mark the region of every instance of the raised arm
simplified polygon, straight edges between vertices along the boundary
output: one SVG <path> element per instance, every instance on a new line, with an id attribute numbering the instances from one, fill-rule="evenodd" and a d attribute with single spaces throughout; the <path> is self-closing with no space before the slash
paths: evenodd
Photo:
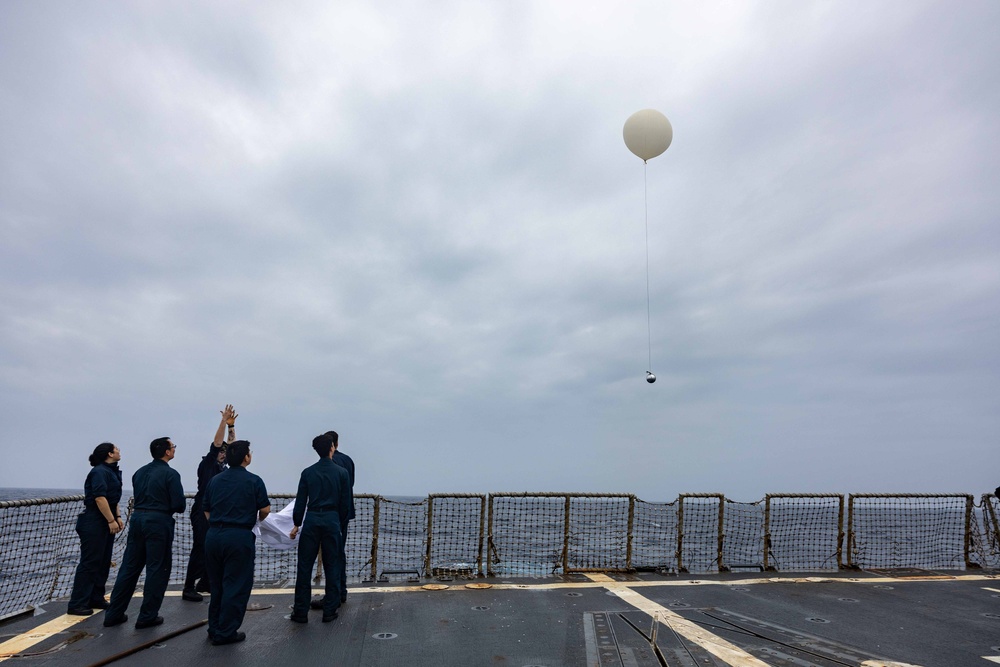
<path id="1" fill-rule="evenodd" d="M 235 441 L 236 437 L 235 430 L 235 420 L 238 415 L 232 408 L 231 404 L 229 407 L 231 410 L 231 414 L 227 421 L 228 431 L 227 440 L 227 444 L 230 444 Z"/>
<path id="2" fill-rule="evenodd" d="M 232 405 L 227 404 L 224 410 L 219 412 L 222 416 L 213 441 L 213 446 L 220 447 L 223 443 L 224 432 L 227 425 L 233 423 L 230 419 L 235 420 L 235 415 Z"/>

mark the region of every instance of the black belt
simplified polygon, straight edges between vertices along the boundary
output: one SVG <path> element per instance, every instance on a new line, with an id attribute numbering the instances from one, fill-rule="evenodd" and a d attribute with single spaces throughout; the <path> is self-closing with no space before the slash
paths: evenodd
<path id="1" fill-rule="evenodd" d="M 137 508 L 133 510 L 134 513 L 149 512 L 164 514 L 169 515 L 173 513 L 167 510 L 145 509 L 141 508 Z"/>
<path id="2" fill-rule="evenodd" d="M 210 522 L 210 527 L 227 528 L 237 528 L 241 529 L 252 530 L 253 526 L 252 525 L 248 526 L 240 524 L 231 523 L 225 522 Z"/>

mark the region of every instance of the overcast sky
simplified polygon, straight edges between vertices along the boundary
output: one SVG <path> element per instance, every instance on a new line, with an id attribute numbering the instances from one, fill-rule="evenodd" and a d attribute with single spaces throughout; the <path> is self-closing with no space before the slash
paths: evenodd
<path id="1" fill-rule="evenodd" d="M 722 492 L 736 500 L 756 500 L 768 492 L 984 492 L 1000 483 L 1000 2 L 516 2 L 55 2 L 5 0 L 0 10 L 0 487 L 82 488 L 93 446 L 108 439 L 121 447 L 126 478 L 149 460 L 148 441 L 166 434 L 179 446 L 174 463 L 189 491 L 225 403 L 236 404 L 238 434 L 252 441 L 253 465 L 272 492 L 294 492 L 299 470 L 315 461 L 310 438 L 332 427 L 358 467 L 356 491 L 389 495 L 505 491 L 632 492 L 647 500 L 668 500 L 683 492 Z M 657 383 L 644 382 L 648 361 L 643 165 L 622 143 L 622 125 L 643 107 L 661 110 L 674 125 L 673 145 L 647 165 L 651 356 Z"/>

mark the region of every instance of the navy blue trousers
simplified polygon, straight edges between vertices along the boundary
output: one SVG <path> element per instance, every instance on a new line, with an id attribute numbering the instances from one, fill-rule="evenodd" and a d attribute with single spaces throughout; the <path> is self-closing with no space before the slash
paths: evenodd
<path id="1" fill-rule="evenodd" d="M 346 559 L 346 548 L 348 529 L 350 520 L 341 521 L 341 556 L 338 565 L 340 569 L 340 590 L 339 590 L 341 602 L 345 602 L 347 598 L 347 582 Z"/>
<path id="2" fill-rule="evenodd" d="M 211 593 L 208 615 L 208 634 L 211 639 L 226 639 L 235 635 L 242 623 L 250 596 L 254 578 L 255 545 L 256 537 L 250 528 L 243 528 L 213 525 L 209 527 L 205 543 L 206 567 Z"/>
<path id="3" fill-rule="evenodd" d="M 115 535 L 110 532 L 108 522 L 100 511 L 88 509 L 79 515 L 75 526 L 81 542 L 81 555 L 75 574 L 71 596 L 68 605 L 68 609 L 84 609 L 92 607 L 92 603 L 103 600 L 106 590 L 106 585 L 109 574 Z"/>
<path id="4" fill-rule="evenodd" d="M 207 573 L 206 568 L 205 545 L 209 524 L 201 506 L 193 508 L 190 516 L 192 527 L 193 544 L 188 563 L 184 589 L 192 591 L 199 589 L 203 589 L 206 582 Z"/>
<path id="5" fill-rule="evenodd" d="M 137 511 L 132 513 L 123 562 L 118 574 L 105 615 L 105 621 L 120 619 L 125 613 L 133 595 L 139 578 L 144 568 L 146 572 L 143 599 L 137 623 L 150 622 L 157 617 L 170 576 L 172 564 L 172 545 L 174 534 L 174 518 L 166 513 Z"/>
<path id="6" fill-rule="evenodd" d="M 293 613 L 298 616 L 306 616 L 310 607 L 312 570 L 321 547 L 325 582 L 324 615 L 330 615 L 339 608 L 341 601 L 341 575 L 344 570 L 343 559 L 343 543 L 339 516 L 337 512 L 321 512 L 311 511 L 306 514 L 299 539 L 296 580 Z"/>

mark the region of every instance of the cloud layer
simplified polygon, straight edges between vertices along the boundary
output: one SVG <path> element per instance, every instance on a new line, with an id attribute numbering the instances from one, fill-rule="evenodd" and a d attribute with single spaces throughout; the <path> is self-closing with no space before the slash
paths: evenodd
<path id="1" fill-rule="evenodd" d="M 0 445 L 6 456 L 0 486 L 78 487 L 92 446 L 107 439 L 120 445 L 127 474 L 146 462 L 149 439 L 170 434 L 179 446 L 175 464 L 190 489 L 224 403 L 237 404 L 239 434 L 254 442 L 254 467 L 273 491 L 294 491 L 299 469 L 312 462 L 311 436 L 334 427 L 359 467 L 358 491 L 404 496 L 451 491 L 626 491 L 657 501 L 684 492 L 717 491 L 747 501 L 769 492 L 983 492 L 1000 483 L 990 464 L 1000 430 L 1000 226 L 998 222 L 1000 67 L 996 3 L 701 3 L 695 7 L 599 3 L 298 3 L 240 9 L 224 4 L 60 6 L 10 1 L 0 9 Z M 631 113 L 648 106 L 664 112 L 674 124 L 674 144 L 646 167 L 623 146 L 620 127 Z M 647 339 L 646 244 L 648 219 L 650 346 Z M 643 382 L 650 355 L 658 383 Z"/>

